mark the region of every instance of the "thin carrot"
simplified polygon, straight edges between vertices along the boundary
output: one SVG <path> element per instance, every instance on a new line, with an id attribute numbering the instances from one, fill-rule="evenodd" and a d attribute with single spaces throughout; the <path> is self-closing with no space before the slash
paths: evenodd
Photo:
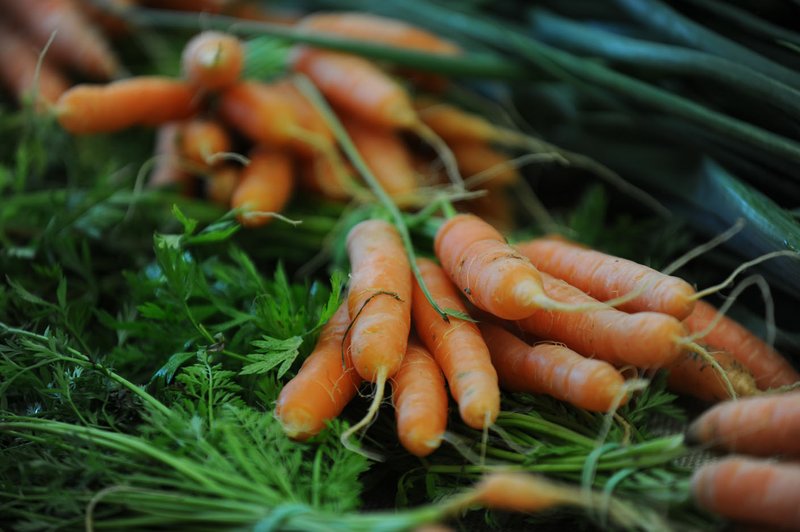
<path id="1" fill-rule="evenodd" d="M 221 206 L 226 207 L 230 206 L 233 195 L 241 179 L 242 169 L 239 165 L 232 163 L 228 163 L 213 168 L 208 171 L 205 176 L 204 191 L 206 197 L 215 203 Z"/>
<path id="2" fill-rule="evenodd" d="M 249 155 L 250 162 L 242 171 L 240 182 L 234 191 L 231 200 L 231 207 L 242 210 L 237 217 L 241 224 L 248 227 L 260 226 L 269 222 L 275 214 L 280 212 L 290 200 L 295 181 L 292 160 L 288 155 L 282 152 L 262 147 L 255 147 Z"/>
<path id="3" fill-rule="evenodd" d="M 362 380 L 353 368 L 351 358 L 345 353 L 343 359 L 342 342 L 350 323 L 347 304 L 343 303 L 321 330 L 316 345 L 295 376 L 285 384 L 280 393 L 276 404 L 274 413 L 289 437 L 298 440 L 305 440 L 317 434 L 325 428 L 326 422 L 337 417 L 356 394 Z"/>
<path id="4" fill-rule="evenodd" d="M 196 118 L 187 121 L 181 125 L 179 139 L 179 151 L 183 157 L 200 168 L 212 166 L 220 156 L 230 151 L 232 144 L 229 133 L 220 123 L 210 119 Z"/>
<path id="5" fill-rule="evenodd" d="M 519 472 L 494 472 L 486 475 L 476 484 L 471 495 L 472 502 L 492 509 L 519 512 L 535 512 L 561 505 L 581 505 L 582 501 L 579 490 L 553 482 L 542 476 Z"/>
<path id="6" fill-rule="evenodd" d="M 728 316 L 720 316 L 714 305 L 698 299 L 693 311 L 683 322 L 690 333 L 702 335 L 702 341 L 713 348 L 727 351 L 752 373 L 759 388 L 763 390 L 794 384 L 800 380 L 800 374 L 789 362 L 786 358 L 740 324 Z M 707 330 L 716 320 L 720 320 L 711 329 Z"/>
<path id="7" fill-rule="evenodd" d="M 671 365 L 687 347 L 682 340 L 686 337 L 686 330 L 679 320 L 666 314 L 650 312 L 628 314 L 611 307 L 605 307 L 582 312 L 561 312 L 557 310 L 536 310 L 526 318 L 516 321 L 522 329 L 539 337 L 561 342 L 584 356 L 597 358 L 615 365 L 631 364 L 639 368 L 659 368 Z M 574 305 L 588 305 L 597 301 L 578 289 L 543 272 L 541 276 L 544 289 L 553 299 Z"/>
<path id="8" fill-rule="evenodd" d="M 800 392 L 794 392 L 745 398 L 735 401 L 726 401 L 718 404 L 707 410 L 691 424 L 687 430 L 687 441 L 713 446 L 720 450 L 766 456 L 783 454 L 796 457 L 800 455 Z"/>
<path id="9" fill-rule="evenodd" d="M 239 80 L 244 63 L 244 48 L 242 43 L 236 36 L 218 31 L 204 31 L 191 38 L 186 44 L 182 52 L 181 64 L 184 77 L 193 85 L 204 90 L 215 91 L 231 86 Z"/>
<path id="10" fill-rule="evenodd" d="M 596 299 L 607 300 L 641 291 L 638 296 L 616 307 L 627 312 L 649 311 L 666 313 L 682 320 L 690 314 L 695 304 L 695 289 L 686 281 L 678 277 L 666 275 L 639 263 L 590 249 L 557 236 L 534 239 L 517 244 L 516 248 L 539 269 L 576 286 Z"/>
<path id="11" fill-rule="evenodd" d="M 55 107 L 56 117 L 63 128 L 74 134 L 85 134 L 117 131 L 136 125 L 154 126 L 176 120 L 186 119 L 196 112 L 195 92 L 184 82 L 166 77 L 150 76 L 140 76 L 120 80 L 104 85 L 79 84 L 71 88 L 60 97 Z"/>
<path id="12" fill-rule="evenodd" d="M 743 457 L 733 456 L 701 466 L 695 471 L 692 477 L 691 489 L 694 500 L 701 507 L 724 517 L 762 527 L 777 527 L 781 530 L 800 530 L 800 465 L 792 463 L 780 463 Z"/>
<path id="13" fill-rule="evenodd" d="M 627 401 L 624 386 L 625 380 L 616 368 L 604 361 L 585 357 L 562 345 L 549 343 L 528 344 L 500 326 L 488 323 L 481 323 L 480 330 L 487 344 L 502 387 L 510 391 L 546 394 L 589 411 L 607 412 Z"/>
<path id="14" fill-rule="evenodd" d="M 111 79 L 118 73 L 120 66 L 118 61 L 104 37 L 98 32 L 73 0 L 0 0 L 0 10 L 40 47 L 44 47 L 55 31 L 55 36 L 48 50 L 48 57 L 55 62 L 77 70 L 86 75 L 99 80 Z"/>
<path id="15" fill-rule="evenodd" d="M 458 405 L 461 418 L 469 426 L 476 429 L 482 429 L 494 423 L 500 410 L 500 393 L 497 374 L 492 364 L 489 351 L 476 325 L 472 322 L 452 316 L 446 322 L 427 299 L 418 282 L 414 282 L 412 299 L 412 316 L 416 332 L 444 372 L 451 392 Z M 432 297 L 439 307 L 466 314 L 467 309 L 460 299 L 458 291 L 441 268 L 430 259 L 418 258 L 417 263 L 423 281 Z"/>
<path id="16" fill-rule="evenodd" d="M 722 381 L 718 372 L 703 358 L 692 352 L 683 352 L 676 361 L 667 368 L 669 372 L 667 383 L 669 389 L 680 394 L 694 397 L 707 402 L 716 402 L 731 399 L 726 383 Z M 711 350 L 710 354 L 724 371 L 738 397 L 744 397 L 758 394 L 759 391 L 752 373 L 740 363 L 728 352 Z"/>
<path id="17" fill-rule="evenodd" d="M 510 185 L 519 181 L 521 177 L 517 169 L 509 160 L 508 156 L 485 142 L 473 141 L 466 142 L 451 142 L 449 145 L 457 163 L 460 171 L 471 188 L 496 188 Z"/>
<path id="18" fill-rule="evenodd" d="M 405 449 L 415 456 L 422 457 L 429 455 L 439 447 L 446 429 L 448 404 L 448 398 L 441 369 L 428 351 L 415 340 L 410 340 L 400 368 L 391 380 L 393 393 L 392 397 L 396 418 L 398 438 Z"/>

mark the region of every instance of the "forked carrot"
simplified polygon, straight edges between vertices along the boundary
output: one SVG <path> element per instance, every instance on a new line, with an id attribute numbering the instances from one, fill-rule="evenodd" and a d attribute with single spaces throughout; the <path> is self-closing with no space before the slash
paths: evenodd
<path id="1" fill-rule="evenodd" d="M 64 129 L 75 134 L 86 134 L 118 131 L 135 125 L 156 126 L 172 121 L 185 119 L 196 113 L 195 93 L 185 82 L 165 77 L 153 76 L 140 76 L 115 81 L 104 85 L 82 84 L 72 87 L 60 97 L 54 109 L 58 121 Z"/>
<path id="2" fill-rule="evenodd" d="M 708 363 L 704 358 L 693 352 L 683 352 L 675 362 L 668 367 L 667 385 L 669 389 L 680 394 L 694 397 L 704 402 L 716 402 L 731 399 L 730 392 L 726 384 L 721 378 L 717 370 Z M 710 354 L 724 371 L 737 397 L 745 397 L 758 394 L 759 390 L 751 372 L 726 351 L 718 351 L 711 349 Z"/>
<path id="3" fill-rule="evenodd" d="M 28 36 L 41 48 L 55 35 L 48 49 L 48 58 L 58 63 L 79 71 L 85 75 L 98 80 L 112 79 L 119 71 L 120 65 L 110 46 L 103 36 L 98 32 L 73 0 L 0 0 L 0 9 L 10 21 Z"/>
<path id="4" fill-rule="evenodd" d="M 347 304 L 343 303 L 321 330 L 316 345 L 295 376 L 285 384 L 280 393 L 276 404 L 274 413 L 287 435 L 296 440 L 305 440 L 317 434 L 325 428 L 326 422 L 337 417 L 356 394 L 362 380 L 353 367 L 350 357 L 345 353 L 343 358 L 342 342 L 350 323 Z"/>
<path id="5" fill-rule="evenodd" d="M 720 450 L 764 456 L 779 455 L 800 456 L 800 392 L 795 391 L 789 393 L 742 398 L 736 401 L 725 401 L 710 408 L 693 421 L 687 430 L 687 441 L 711 446 Z"/>
<path id="6" fill-rule="evenodd" d="M 770 461 L 736 456 L 732 456 L 703 465 L 695 471 L 692 477 L 691 490 L 695 502 L 704 509 L 733 520 L 761 527 L 775 527 L 779 530 L 800 530 L 800 465 L 793 463 L 778 463 Z"/>
<path id="7" fill-rule="evenodd" d="M 408 341 L 407 349 L 402 364 L 391 380 L 393 393 L 392 398 L 395 411 L 398 438 L 405 449 L 415 456 L 422 457 L 427 456 L 438 448 L 443 438 L 447 422 L 448 398 L 441 368 L 426 349 L 414 339 Z"/>
<path id="8" fill-rule="evenodd" d="M 231 150 L 232 143 L 229 133 L 221 124 L 213 120 L 201 118 L 197 118 L 186 121 L 181 125 L 179 139 L 179 151 L 185 159 L 201 168 L 209 167 L 216 163 L 219 158 Z"/>
<path id="9" fill-rule="evenodd" d="M 39 53 L 34 45 L 16 32 L 13 28 L 4 23 L 0 27 L 0 83 L 7 88 L 20 104 L 24 103 L 28 98 L 36 94 L 35 108 L 41 111 L 45 110 L 56 102 L 61 95 L 68 90 L 70 83 L 51 62 L 47 57 L 43 58 L 37 72 L 37 62 L 39 62 Z"/>
<path id="10" fill-rule="evenodd" d="M 202 90 L 215 91 L 231 86 L 239 80 L 244 63 L 244 46 L 236 36 L 218 31 L 204 31 L 191 38 L 186 44 L 182 52 L 181 65 L 184 77 L 192 84 Z"/>
<path id="11" fill-rule="evenodd" d="M 532 239 L 518 244 L 516 248 L 539 269 L 576 286 L 596 299 L 607 300 L 641 292 L 631 300 L 615 306 L 621 310 L 628 312 L 652 311 L 665 313 L 682 320 L 690 314 L 695 304 L 695 289 L 686 281 L 678 277 L 666 275 L 639 263 L 590 249 L 557 236 Z"/>
<path id="12" fill-rule="evenodd" d="M 713 348 L 727 351 L 752 373 L 759 388 L 763 390 L 794 384 L 800 380 L 800 374 L 785 357 L 743 326 L 728 316 L 720 316 L 716 308 L 703 300 L 698 300 L 693 311 L 683 322 L 690 333 L 702 335 L 702 342 Z M 720 320 L 709 330 L 715 320 Z"/>
<path id="13" fill-rule="evenodd" d="M 256 147 L 249 154 L 250 163 L 242 170 L 240 182 L 233 193 L 231 200 L 231 207 L 242 211 L 236 216 L 241 224 L 248 227 L 260 226 L 269 222 L 275 214 L 280 212 L 290 200 L 295 181 L 293 165 L 291 158 L 283 152 L 262 147 Z"/>
<path id="14" fill-rule="evenodd" d="M 205 196 L 213 202 L 224 207 L 229 207 L 234 193 L 240 181 L 242 172 L 242 167 L 234 163 L 227 163 L 215 167 L 206 172 L 205 177 L 204 188 Z"/>
<path id="15" fill-rule="evenodd" d="M 606 412 L 626 403 L 628 398 L 625 392 L 625 379 L 615 367 L 602 360 L 587 358 L 562 345 L 544 342 L 530 345 L 498 325 L 487 323 L 480 323 L 480 330 L 489 348 L 493 364 L 497 371 L 501 386 L 508 391 L 546 394 L 589 411 Z"/>
<path id="16" fill-rule="evenodd" d="M 461 418 L 469 426 L 476 429 L 483 429 L 494 423 L 500 410 L 500 393 L 497 374 L 492 364 L 489 351 L 475 323 L 452 316 L 446 322 L 427 299 L 419 284 L 415 281 L 412 298 L 412 316 L 416 332 L 444 372 L 451 392 L 458 405 Z M 458 291 L 441 268 L 430 259 L 418 258 L 417 263 L 422 279 L 434 301 L 440 308 L 467 314 L 467 309 L 460 299 Z"/>

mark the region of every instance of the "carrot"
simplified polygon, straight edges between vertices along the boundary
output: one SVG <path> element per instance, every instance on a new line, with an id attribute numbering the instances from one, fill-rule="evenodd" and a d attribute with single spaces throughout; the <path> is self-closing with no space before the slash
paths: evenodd
<path id="1" fill-rule="evenodd" d="M 449 145 L 457 163 L 460 171 L 472 188 L 494 188 L 506 186 L 518 182 L 521 178 L 519 172 L 509 161 L 508 157 L 485 142 L 467 141 L 469 142 L 451 142 Z"/>
<path id="2" fill-rule="evenodd" d="M 218 31 L 205 31 L 196 35 L 189 40 L 182 51 L 181 62 L 184 77 L 193 85 L 204 90 L 215 91 L 231 86 L 239 80 L 244 62 L 244 46 L 236 36 Z"/>
<path id="3" fill-rule="evenodd" d="M 694 500 L 700 507 L 730 519 L 761 526 L 769 526 L 787 530 L 800 530 L 800 465 L 793 463 L 779 463 L 743 457 L 734 456 L 700 466 L 692 475 L 691 490 Z"/>
<path id="4" fill-rule="evenodd" d="M 262 147 L 255 147 L 250 154 L 250 162 L 242 171 L 240 180 L 231 198 L 231 208 L 243 210 L 236 216 L 240 223 L 248 228 L 267 224 L 275 214 L 281 211 L 290 199 L 294 184 L 293 164 L 291 158 L 285 153 Z"/>
<path id="5" fill-rule="evenodd" d="M 196 118 L 183 123 L 180 129 L 179 142 L 179 151 L 184 158 L 202 168 L 213 165 L 220 156 L 230 151 L 232 143 L 228 132 L 220 123 L 208 119 Z"/>
<path id="6" fill-rule="evenodd" d="M 691 396 L 706 402 L 716 402 L 731 399 L 730 391 L 720 377 L 719 373 L 703 358 L 692 352 L 683 352 L 675 362 L 668 367 L 669 373 L 667 380 L 667 385 L 669 389 L 681 394 Z M 711 350 L 710 354 L 724 371 L 738 398 L 759 394 L 759 391 L 752 373 L 740 363 L 728 352 Z"/>
<path id="7" fill-rule="evenodd" d="M 309 189 L 333 200 L 346 200 L 356 195 L 358 185 L 355 179 L 355 172 L 351 166 L 344 162 L 341 171 L 331 162 L 330 158 L 321 156 L 301 159 L 300 172 L 302 183 Z"/>
<path id="8" fill-rule="evenodd" d="M 365 417 L 342 434 L 342 442 L 347 448 L 354 449 L 349 441 L 350 436 L 373 420 L 382 400 L 386 381 L 398 371 L 406 351 L 411 325 L 410 307 L 412 290 L 412 279 L 411 268 L 399 233 L 391 223 L 377 219 L 370 219 L 359 223 L 350 230 L 347 237 L 346 246 L 351 267 L 351 274 L 348 292 L 348 309 L 354 320 L 348 338 L 348 345 L 354 366 L 360 376 L 376 385 L 373 400 Z"/>
<path id="9" fill-rule="evenodd" d="M 86 75 L 99 80 L 107 80 L 115 76 L 120 68 L 119 62 L 105 39 L 93 26 L 73 0 L 0 0 L 0 10 L 40 47 L 44 47 L 55 31 L 55 35 L 48 50 L 48 57 L 55 62 L 77 70 Z"/>
<path id="10" fill-rule="evenodd" d="M 485 194 L 477 197 L 468 199 L 461 204 L 464 210 L 477 216 L 485 221 L 503 233 L 510 232 L 515 229 L 516 225 L 515 218 L 516 203 L 514 200 L 513 192 L 503 188 L 492 188 L 486 190 Z"/>
<path id="11" fill-rule="evenodd" d="M 733 319 L 719 314 L 714 306 L 702 300 L 698 300 L 693 311 L 684 321 L 687 330 L 694 334 L 702 334 L 703 342 L 713 348 L 728 351 L 733 357 L 754 375 L 758 388 L 762 390 L 794 384 L 800 380 L 800 373 L 777 351 Z M 711 330 L 707 330 L 718 318 L 718 321 Z"/>
<path id="12" fill-rule="evenodd" d="M 156 135 L 154 165 L 149 177 L 148 186 L 159 187 L 177 184 L 184 193 L 188 194 L 192 177 L 182 164 L 181 157 L 178 147 L 178 140 L 180 133 L 181 124 L 177 122 L 169 122 L 158 128 Z"/>
<path id="13" fill-rule="evenodd" d="M 318 33 L 328 34 L 377 43 L 429 53 L 437 53 L 447 55 L 457 55 L 462 52 L 458 46 L 429 32 L 399 20 L 361 12 L 317 12 L 302 18 L 298 25 L 301 28 Z"/>
<path id="14" fill-rule="evenodd" d="M 207 173 L 205 181 L 205 196 L 215 203 L 221 206 L 226 207 L 230 206 L 234 192 L 237 188 L 241 178 L 242 169 L 239 165 L 233 164 L 225 164 L 213 168 Z"/>
<path id="15" fill-rule="evenodd" d="M 186 119 L 196 112 L 196 103 L 194 93 L 185 82 L 164 77 L 152 76 L 140 76 L 120 80 L 104 85 L 79 84 L 71 88 L 60 97 L 55 107 L 56 117 L 63 128 L 74 134 L 86 134 L 117 131 L 136 125 L 154 126 L 176 120 Z"/>
<path id="16" fill-rule="evenodd" d="M 681 322 L 675 318 L 666 314 L 650 312 L 628 314 L 611 307 L 605 307 L 582 312 L 564 312 L 542 309 L 517 322 L 522 329 L 539 337 L 562 342 L 585 357 L 594 357 L 616 365 L 631 364 L 640 368 L 661 368 L 671 365 L 684 352 L 686 331 Z M 556 300 L 575 305 L 588 305 L 596 301 L 581 290 L 542 272 L 543 289 Z"/>
<path id="17" fill-rule="evenodd" d="M 695 289 L 686 281 L 678 277 L 666 275 L 644 265 L 587 248 L 557 236 L 538 238 L 517 244 L 516 248 L 539 269 L 576 286 L 596 299 L 607 300 L 640 291 L 638 296 L 616 307 L 627 312 L 649 311 L 666 313 L 682 320 L 690 314 L 695 304 Z"/>
<path id="18" fill-rule="evenodd" d="M 692 423 L 687 430 L 687 441 L 713 446 L 721 450 L 766 456 L 778 454 L 783 454 L 799 457 L 800 451 L 800 392 L 790 392 L 783 394 L 757 396 L 719 403 L 705 412 Z"/>
<path id="19" fill-rule="evenodd" d="M 607 412 L 627 401 L 624 387 L 625 381 L 619 371 L 610 364 L 601 360 L 586 358 L 560 344 L 541 343 L 531 346 L 500 326 L 488 323 L 481 323 L 480 330 L 490 350 L 492 362 L 497 371 L 501 386 L 510 391 L 546 394 L 589 411 Z"/>
<path id="20" fill-rule="evenodd" d="M 491 509 L 518 512 L 534 512 L 562 505 L 579 505 L 583 504 L 578 491 L 551 481 L 542 476 L 518 472 L 494 472 L 486 475 L 474 486 L 471 496 L 471 502 Z"/>
<path id="21" fill-rule="evenodd" d="M 36 94 L 35 109 L 42 111 L 54 104 L 62 94 L 68 90 L 70 83 L 52 64 L 46 57 L 41 61 L 37 74 L 37 62 L 39 62 L 39 55 L 33 44 L 28 41 L 6 24 L 0 24 L 0 82 L 7 87 L 21 105 L 28 98 Z"/>
<path id="22" fill-rule="evenodd" d="M 427 456 L 439 447 L 446 428 L 448 404 L 448 399 L 442 370 L 426 349 L 415 340 L 410 340 L 401 365 L 391 381 L 393 392 L 392 398 L 395 411 L 398 437 L 404 448 L 414 455 L 420 457 Z"/>
<path id="23" fill-rule="evenodd" d="M 342 349 L 342 343 L 350 321 L 347 305 L 343 303 L 321 330 L 316 345 L 295 376 L 282 388 L 276 404 L 274 413 L 288 436 L 296 440 L 305 440 L 321 432 L 325 427 L 326 422 L 337 417 L 356 394 L 362 380 L 355 371 L 350 358 Z"/>
<path id="24" fill-rule="evenodd" d="M 487 143 L 505 141 L 510 144 L 515 144 L 503 135 L 501 129 L 477 114 L 468 112 L 450 104 L 428 98 L 418 98 L 413 103 L 420 119 L 448 143 L 452 144 L 460 142 L 482 142 Z"/>
<path id="25" fill-rule="evenodd" d="M 497 374 L 492 364 L 490 353 L 475 323 L 452 316 L 446 322 L 427 299 L 419 284 L 414 282 L 412 298 L 412 317 L 415 329 L 421 340 L 433 355 L 445 374 L 451 393 L 458 404 L 461 418 L 469 426 L 476 429 L 482 429 L 494 423 L 500 410 L 500 393 Z M 439 307 L 466 314 L 467 310 L 460 298 L 457 290 L 440 267 L 430 259 L 418 258 L 417 263 L 422 279 L 433 299 Z"/>

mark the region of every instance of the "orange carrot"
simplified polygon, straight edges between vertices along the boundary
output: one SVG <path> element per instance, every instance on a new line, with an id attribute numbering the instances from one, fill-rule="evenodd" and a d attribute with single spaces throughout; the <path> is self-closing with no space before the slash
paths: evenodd
<path id="1" fill-rule="evenodd" d="M 189 161 L 203 168 L 214 164 L 216 156 L 230 151 L 232 142 L 227 131 L 220 123 L 212 120 L 198 118 L 187 121 L 181 125 L 179 138 L 181 155 Z"/>
<path id="2" fill-rule="evenodd" d="M 450 104 L 427 98 L 418 98 L 413 104 L 418 114 L 419 118 L 448 143 L 467 142 L 490 142 L 503 140 L 496 126 L 479 115 L 468 112 Z"/>
<path id="3" fill-rule="evenodd" d="M 476 484 L 471 495 L 471 502 L 492 509 L 519 512 L 534 512 L 562 505 L 583 505 L 580 492 L 568 487 L 551 481 L 542 476 L 519 472 L 494 472 L 486 475 Z"/>
<path id="4" fill-rule="evenodd" d="M 169 122 L 158 128 L 156 135 L 154 167 L 149 176 L 148 185 L 154 187 L 168 186 L 177 184 L 182 192 L 189 194 L 192 177 L 182 164 L 181 157 L 178 147 L 178 140 L 180 132 L 181 124 L 177 122 Z"/>
<path id="5" fill-rule="evenodd" d="M 599 300 L 608 300 L 641 290 L 641 294 L 617 307 L 628 312 L 650 311 L 666 313 L 682 320 L 690 314 L 695 305 L 694 288 L 686 281 L 678 277 L 665 275 L 651 268 L 635 262 L 596 251 L 571 242 L 561 237 L 542 237 L 517 244 L 517 249 L 531 261 L 539 270 L 564 280 Z"/>
<path id="6" fill-rule="evenodd" d="M 547 343 L 538 343 L 532 346 L 501 327 L 490 323 L 481 323 L 480 330 L 487 344 L 502 387 L 510 391 L 546 394 L 589 411 L 606 412 L 626 402 L 627 398 L 624 393 L 624 378 L 612 365 L 601 360 L 586 358 L 562 345 Z"/>
<path id="7" fill-rule="evenodd" d="M 0 24 L 0 83 L 9 89 L 20 105 L 29 97 L 36 93 L 36 100 L 35 105 L 37 110 L 44 110 L 55 103 L 58 99 L 69 88 L 70 83 L 46 58 L 41 63 L 37 79 L 37 62 L 39 58 L 39 54 L 34 45 L 28 41 L 6 24 Z"/>
<path id="8" fill-rule="evenodd" d="M 427 456 L 439 447 L 446 428 L 448 404 L 448 399 L 442 370 L 426 349 L 416 341 L 410 339 L 402 364 L 391 380 L 393 392 L 392 400 L 395 409 L 398 437 L 404 448 L 414 455 L 420 457 Z"/>
<path id="9" fill-rule="evenodd" d="M 702 466 L 695 471 L 692 477 L 691 489 L 695 502 L 705 509 L 730 519 L 764 527 L 776 527 L 781 530 L 800 530 L 800 465 L 793 463 L 779 463 L 743 457 L 732 456 Z"/>
<path id="10" fill-rule="evenodd" d="M 221 206 L 226 207 L 230 206 L 233 195 L 240 181 L 242 172 L 242 168 L 235 164 L 223 164 L 223 165 L 215 167 L 208 171 L 205 181 L 205 194 L 208 199 Z"/>
<path id="11" fill-rule="evenodd" d="M 120 80 L 104 85 L 83 84 L 72 87 L 59 98 L 55 108 L 57 119 L 63 128 L 74 134 L 85 134 L 117 131 L 136 125 L 156 126 L 170 121 L 188 118 L 197 111 L 194 93 L 185 82 L 164 77 L 150 76 L 140 76 Z"/>
<path id="12" fill-rule="evenodd" d="M 530 316 L 516 322 L 522 329 L 539 337 L 562 342 L 585 357 L 594 357 L 616 365 L 631 364 L 639 368 L 661 368 L 671 365 L 684 350 L 685 329 L 679 320 L 666 314 L 650 312 L 628 314 L 611 307 L 605 307 L 582 312 L 562 312 L 555 310 L 535 310 Z M 580 290 L 547 274 L 541 273 L 544 289 L 553 299 L 574 305 L 589 304 L 597 301 Z"/>
<path id="13" fill-rule="evenodd" d="M 449 145 L 455 158 L 461 173 L 470 184 L 470 188 L 495 188 L 509 185 L 517 182 L 522 178 L 516 168 L 509 162 L 509 158 L 503 153 L 495 149 L 487 143 L 483 142 L 470 141 L 450 143 Z"/>
<path id="14" fill-rule="evenodd" d="M 669 373 L 667 380 L 667 385 L 670 390 L 685 395 L 691 396 L 707 402 L 716 402 L 731 399 L 730 392 L 717 371 L 703 358 L 692 352 L 683 352 L 675 362 L 668 367 Z M 745 397 L 759 393 L 754 376 L 728 352 L 711 350 L 710 354 L 724 371 L 735 392 L 738 397 Z"/>
<path id="15" fill-rule="evenodd" d="M 713 348 L 727 351 L 752 373 L 759 388 L 763 390 L 794 384 L 800 380 L 800 374 L 782 355 L 736 321 L 726 316 L 722 316 L 719 322 L 706 334 L 702 338 L 702 342 Z M 693 311 L 683 322 L 690 333 L 702 334 L 718 315 L 717 308 L 702 300 L 698 300 Z"/>
<path id="16" fill-rule="evenodd" d="M 204 31 L 191 38 L 185 46 L 182 53 L 181 62 L 183 73 L 186 79 L 195 86 L 205 90 L 214 91 L 226 88 L 234 84 L 240 77 L 244 62 L 244 46 L 236 36 L 216 31 Z"/>
<path id="17" fill-rule="evenodd" d="M 516 227 L 515 214 L 516 206 L 516 202 L 514 201 L 513 192 L 502 188 L 492 188 L 486 190 L 486 194 L 466 200 L 460 204 L 467 211 L 479 217 L 503 233 L 512 232 Z"/>
<path id="18" fill-rule="evenodd" d="M 780 454 L 800 457 L 800 393 L 795 391 L 783 394 L 749 397 L 734 401 L 728 401 L 717 404 L 705 412 L 690 425 L 687 431 L 687 441 L 709 445 L 721 450 L 765 456 Z"/>
<path id="19" fill-rule="evenodd" d="M 437 53 L 447 55 L 456 55 L 460 53 L 460 48 L 456 45 L 437 36 L 432 33 L 399 20 L 361 12 L 318 12 L 306 16 L 299 22 L 299 27 L 318 33 L 328 34 L 377 43 L 430 53 Z"/>
<path id="20" fill-rule="evenodd" d="M 48 50 L 48 58 L 67 67 L 73 68 L 92 78 L 104 80 L 114 77 L 119 70 L 119 63 L 105 39 L 94 27 L 73 0 L 0 0 L 0 10 L 25 32 L 40 48 L 44 46 L 55 32 L 55 36 Z"/>
<path id="21" fill-rule="evenodd" d="M 233 193 L 230 207 L 243 210 L 237 217 L 241 224 L 247 227 L 254 227 L 263 225 L 269 222 L 275 214 L 281 211 L 290 199 L 294 184 L 293 166 L 291 158 L 285 153 L 261 147 L 255 147 L 249 155 L 250 162 L 242 171 L 239 183 Z"/>
<path id="22" fill-rule="evenodd" d="M 330 199 L 337 200 L 343 200 L 351 198 L 354 194 L 355 178 L 355 172 L 349 164 L 343 164 L 342 175 L 328 157 L 316 156 L 301 160 L 300 176 L 303 183 L 308 189 L 319 193 Z"/>
<path id="23" fill-rule="evenodd" d="M 305 440 L 317 434 L 324 429 L 326 422 L 337 417 L 356 394 L 362 380 L 356 372 L 349 357 L 342 349 L 343 338 L 350 322 L 347 304 L 343 303 L 322 329 L 314 349 L 305 361 L 295 377 L 290 380 L 281 390 L 275 408 L 275 415 L 289 437 L 298 440 Z"/>
<path id="24" fill-rule="evenodd" d="M 452 394 L 458 404 L 461 418 L 469 426 L 476 429 L 482 429 L 494 423 L 500 410 L 500 393 L 496 371 L 492 364 L 489 351 L 475 323 L 450 316 L 447 323 L 428 300 L 419 285 L 415 281 L 412 298 L 412 318 L 418 335 L 444 372 Z M 432 260 L 420 258 L 416 260 L 422 278 L 431 296 L 439 307 L 466 314 L 467 310 L 460 298 L 457 289 L 447 277 L 444 271 Z"/>

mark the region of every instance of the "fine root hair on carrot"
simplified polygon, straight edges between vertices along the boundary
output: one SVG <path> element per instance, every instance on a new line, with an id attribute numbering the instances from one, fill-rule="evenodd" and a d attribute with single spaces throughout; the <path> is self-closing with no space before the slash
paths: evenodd
<path id="1" fill-rule="evenodd" d="M 735 400 L 738 399 L 739 395 L 730 379 L 728 373 L 724 370 L 720 364 L 704 347 L 697 343 L 686 340 L 682 340 L 686 348 L 700 356 L 703 360 L 709 364 L 718 375 L 724 386 L 731 400 Z"/>
<path id="2" fill-rule="evenodd" d="M 360 420 L 341 433 L 340 440 L 343 446 L 347 449 L 351 451 L 362 455 L 369 459 L 380 462 L 385 460 L 385 457 L 379 453 L 365 449 L 361 446 L 353 442 L 353 437 L 359 432 L 369 427 L 377 418 L 378 412 L 384 399 L 385 387 L 387 380 L 387 372 L 386 368 L 380 368 L 375 378 L 373 394 L 372 400 L 364 417 Z"/>
<path id="3" fill-rule="evenodd" d="M 676 259 L 666 267 L 660 271 L 665 274 L 669 275 L 678 270 L 692 260 L 700 256 L 727 241 L 738 233 L 745 227 L 746 223 L 744 219 L 740 218 L 728 229 L 707 242 L 703 243 L 688 251 Z"/>
<path id="4" fill-rule="evenodd" d="M 234 152 L 226 151 L 224 152 L 217 152 L 206 156 L 205 161 L 210 167 L 224 161 L 231 161 L 236 162 L 244 166 L 250 165 L 250 158 L 240 153 Z"/>
<path id="5" fill-rule="evenodd" d="M 767 253 L 746 262 L 740 265 L 724 280 L 716 285 L 711 286 L 705 289 L 699 291 L 695 294 L 695 298 L 698 299 L 708 296 L 725 288 L 731 284 L 740 273 L 749 268 L 771 259 L 782 257 L 800 259 L 800 252 L 789 250 L 780 250 Z"/>

